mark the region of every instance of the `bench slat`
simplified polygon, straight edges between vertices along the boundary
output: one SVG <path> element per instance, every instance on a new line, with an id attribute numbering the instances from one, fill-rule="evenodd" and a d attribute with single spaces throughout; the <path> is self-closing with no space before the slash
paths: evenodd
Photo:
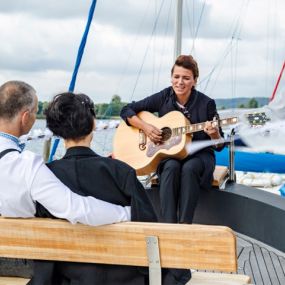
<path id="1" fill-rule="evenodd" d="M 189 285 L 239 285 L 250 284 L 251 280 L 249 276 L 237 274 L 214 273 L 209 272 L 193 272 L 191 280 L 186 284 Z"/>
<path id="2" fill-rule="evenodd" d="M 73 225 L 65 221 L 35 218 L 29 219 L 13 219 L 0 217 L 0 256 L 4 257 L 34 259 L 54 260 L 127 265 L 148 266 L 145 236 L 158 236 L 161 262 L 161 267 L 178 268 L 188 268 L 214 270 L 218 270 L 226 272 L 236 272 L 237 268 L 236 247 L 236 241 L 235 236 L 231 229 L 223 226 L 147 223 L 129 222 L 97 227 L 92 227 L 79 224 Z"/>
<path id="3" fill-rule="evenodd" d="M 29 281 L 29 279 L 22 278 L 16 277 L 0 277 L 0 285 L 26 285 Z"/>
<path id="4" fill-rule="evenodd" d="M 228 167 L 224 166 L 217 165 L 215 168 L 213 175 L 213 179 L 212 186 L 219 187 L 224 180 L 228 173 L 229 172 Z"/>
<path id="5" fill-rule="evenodd" d="M 192 279 L 186 284 L 189 285 L 241 285 L 248 284 L 250 283 L 250 279 L 248 276 L 235 274 L 228 274 L 214 273 L 194 272 L 192 275 Z M 20 278 L 16 277 L 0 277 L 0 285 L 24 285 L 28 283 L 29 279 Z"/>

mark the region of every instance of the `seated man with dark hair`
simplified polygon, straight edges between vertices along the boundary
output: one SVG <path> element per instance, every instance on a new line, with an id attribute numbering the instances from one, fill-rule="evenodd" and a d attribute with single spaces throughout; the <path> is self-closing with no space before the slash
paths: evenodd
<path id="1" fill-rule="evenodd" d="M 49 105 L 46 111 L 47 126 L 55 135 L 63 138 L 66 150 L 66 153 L 62 159 L 51 162 L 47 165 L 55 175 L 66 185 L 73 191 L 83 196 L 92 196 L 105 201 L 124 206 L 131 206 L 131 220 L 138 221 L 152 222 L 156 221 L 156 216 L 151 204 L 142 185 L 137 179 L 134 169 L 122 162 L 114 159 L 102 157 L 92 151 L 90 147 L 95 127 L 95 116 L 94 105 L 91 99 L 87 96 L 83 94 L 64 93 L 55 96 L 53 100 Z M 148 277 L 135 267 L 59 262 L 35 262 L 35 275 L 31 284 L 76 284 L 101 284 L 110 285 L 121 284 L 144 285 Z M 37 215 L 43 217 L 51 217 L 47 210 L 38 203 L 37 211 Z"/>

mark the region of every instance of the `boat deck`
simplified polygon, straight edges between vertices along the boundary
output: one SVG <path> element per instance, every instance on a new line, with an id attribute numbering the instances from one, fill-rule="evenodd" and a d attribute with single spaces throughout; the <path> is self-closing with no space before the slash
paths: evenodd
<path id="1" fill-rule="evenodd" d="M 285 284 L 285 254 L 275 249 L 241 234 L 237 234 L 237 244 L 238 266 L 238 273 L 250 276 L 252 284 L 261 285 L 281 285 Z M 18 259 L 12 259 L 0 258 L 0 276 L 20 276 L 29 278 L 32 273 L 32 261 L 26 261 Z"/>
<path id="2" fill-rule="evenodd" d="M 238 273 L 247 275 L 251 277 L 251 283 L 258 285 L 280 285 L 285 284 L 285 254 L 275 249 L 243 235 L 237 234 L 237 244 L 238 266 Z"/>
<path id="3" fill-rule="evenodd" d="M 281 285 L 285 284 L 285 254 L 279 251 L 260 242 L 243 235 L 236 233 L 237 237 L 237 245 L 238 267 L 238 273 L 246 275 L 251 277 L 251 284 L 262 285 Z"/>

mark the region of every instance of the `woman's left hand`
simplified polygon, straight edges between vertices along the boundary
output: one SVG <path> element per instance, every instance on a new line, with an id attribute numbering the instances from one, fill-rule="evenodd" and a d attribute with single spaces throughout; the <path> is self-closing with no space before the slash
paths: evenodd
<path id="1" fill-rule="evenodd" d="M 221 137 L 219 131 L 218 125 L 217 122 L 213 121 L 211 122 L 207 121 L 205 124 L 204 132 L 209 136 L 210 136 L 211 139 L 219 139 Z"/>

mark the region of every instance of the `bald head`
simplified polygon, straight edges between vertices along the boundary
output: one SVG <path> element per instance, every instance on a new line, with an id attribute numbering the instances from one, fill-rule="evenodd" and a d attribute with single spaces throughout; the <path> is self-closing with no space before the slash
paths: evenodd
<path id="1" fill-rule="evenodd" d="M 20 112 L 25 108 L 30 110 L 34 107 L 34 103 L 36 98 L 36 92 L 34 88 L 28 84 L 24 82 L 20 81 L 8 81 L 0 87 L 0 119 L 13 119 Z"/>

